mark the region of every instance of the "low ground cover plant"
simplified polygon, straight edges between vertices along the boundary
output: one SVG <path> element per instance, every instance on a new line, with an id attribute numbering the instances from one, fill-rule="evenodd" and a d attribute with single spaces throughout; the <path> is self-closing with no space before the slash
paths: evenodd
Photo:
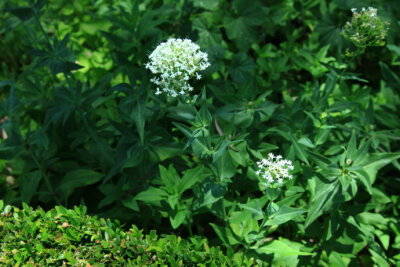
<path id="1" fill-rule="evenodd" d="M 248 259 L 242 254 L 234 254 L 232 249 L 228 251 L 228 255 L 224 255 L 220 248 L 209 247 L 205 239 L 198 237 L 191 237 L 188 241 L 173 235 L 159 237 L 154 230 L 146 235 L 134 225 L 128 231 L 124 231 L 118 221 L 88 216 L 83 206 L 68 210 L 60 205 L 46 212 L 40 208 L 35 210 L 25 204 L 22 209 L 6 205 L 0 200 L 0 249 L 1 253 L 0 262 L 2 266 L 102 266 L 234 266 L 255 266 L 254 259 Z"/>
<path id="2" fill-rule="evenodd" d="M 6 204 L 17 206 L 26 203 L 34 207 L 65 209 L 85 204 L 90 214 L 119 220 L 125 225 L 135 224 L 146 232 L 156 229 L 158 233 L 179 235 L 190 240 L 194 236 L 203 236 L 213 245 L 221 246 L 233 255 L 242 255 L 242 265 L 253 261 L 262 266 L 349 266 L 387 266 L 396 264 L 400 258 L 399 189 L 400 128 L 399 27 L 400 6 L 394 1 L 318 1 L 259 1 L 255 0 L 213 1 L 124 0 L 114 1 L 59 1 L 55 2 L 11 0 L 1 3 L 0 84 L 1 93 L 0 197 Z"/>

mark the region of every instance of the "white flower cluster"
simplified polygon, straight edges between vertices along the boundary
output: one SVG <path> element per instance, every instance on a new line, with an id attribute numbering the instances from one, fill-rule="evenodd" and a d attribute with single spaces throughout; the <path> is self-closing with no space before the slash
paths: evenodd
<path id="1" fill-rule="evenodd" d="M 358 13 L 356 8 L 351 8 L 352 14 L 352 20 L 346 23 L 343 30 L 342 35 L 346 38 L 354 43 L 358 47 L 362 49 L 372 46 L 382 46 L 386 43 L 384 41 L 388 31 L 388 27 L 389 23 L 384 21 L 378 17 L 377 13 L 377 9 L 372 7 L 363 8 Z"/>
<path id="2" fill-rule="evenodd" d="M 257 162 L 258 167 L 259 169 L 256 173 L 257 175 L 261 175 L 261 177 L 267 180 L 267 186 L 270 186 L 276 183 L 282 184 L 285 178 L 290 180 L 294 177 L 288 171 L 295 169 L 290 160 L 283 159 L 281 155 L 276 156 L 270 152 L 267 158 Z"/>
<path id="3" fill-rule="evenodd" d="M 159 74 L 159 77 L 152 78 L 151 81 L 158 86 L 155 93 L 156 95 L 164 93 L 176 98 L 179 94 L 183 95 L 193 90 L 188 81 L 193 77 L 201 80 L 201 76 L 198 72 L 203 70 L 210 66 L 207 53 L 199 51 L 200 47 L 188 39 L 179 39 L 172 38 L 158 45 L 154 51 L 149 56 L 150 61 L 144 66 L 154 74 Z"/>
<path id="4" fill-rule="evenodd" d="M 369 16 L 372 17 L 376 17 L 377 15 L 377 8 L 369 7 L 366 9 L 367 8 L 362 8 L 361 13 L 365 13 Z M 351 10 L 353 14 L 358 14 L 360 13 L 357 13 L 357 9 L 356 8 L 352 8 Z"/>

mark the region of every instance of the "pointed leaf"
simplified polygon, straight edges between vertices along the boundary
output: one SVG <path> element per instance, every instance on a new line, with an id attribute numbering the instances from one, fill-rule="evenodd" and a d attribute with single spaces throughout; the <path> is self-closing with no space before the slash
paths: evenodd
<path id="1" fill-rule="evenodd" d="M 171 164 L 168 169 L 168 170 L 164 167 L 161 165 L 159 165 L 160 175 L 165 187 L 166 187 L 167 191 L 172 194 L 176 192 L 175 188 L 179 182 L 179 176 L 172 164 Z"/>
<path id="2" fill-rule="evenodd" d="M 372 195 L 372 186 L 370 178 L 368 174 L 365 170 L 361 169 L 354 171 L 354 172 L 360 181 L 365 187 L 368 193 Z"/>
<path id="3" fill-rule="evenodd" d="M 309 163 L 307 159 L 307 155 L 305 151 L 299 146 L 297 141 L 294 138 L 292 134 L 290 134 L 290 138 L 295 151 L 296 155 L 299 159 L 303 161 L 308 165 L 309 165 Z"/>
<path id="4" fill-rule="evenodd" d="M 299 244 L 294 242 L 288 241 L 290 242 L 285 242 L 281 240 L 273 240 L 273 241 L 259 248 L 255 248 L 258 253 L 269 254 L 273 254 L 277 257 L 286 257 L 302 255 L 302 256 L 313 255 L 313 253 L 305 252 L 301 251 L 299 248 L 303 247 Z M 296 245 L 297 246 L 294 246 L 288 245 L 292 243 Z"/>
<path id="5" fill-rule="evenodd" d="M 316 187 L 318 189 L 314 198 L 312 201 L 308 210 L 308 214 L 305 223 L 305 227 L 307 227 L 319 217 L 324 213 L 330 210 L 334 204 L 342 202 L 342 199 L 338 195 L 340 186 L 340 182 L 336 182 L 327 184 L 322 182 L 318 179 Z"/>
<path id="6" fill-rule="evenodd" d="M 162 189 L 153 187 L 149 187 L 149 188 L 139 193 L 135 196 L 135 200 L 137 200 L 145 202 L 157 202 L 167 198 L 168 194 Z"/>
<path id="7" fill-rule="evenodd" d="M 65 197 L 67 197 L 72 193 L 75 188 L 81 187 L 89 185 L 96 183 L 101 180 L 104 176 L 104 174 L 88 169 L 81 169 L 77 170 L 71 171 L 66 174 L 61 181 L 61 182 L 58 187 L 58 191 L 62 192 L 63 193 Z"/>
<path id="8" fill-rule="evenodd" d="M 372 185 L 375 181 L 377 173 L 380 169 L 393 161 L 399 159 L 400 157 L 400 153 L 376 153 L 378 154 L 373 154 L 368 157 L 364 162 L 359 165 L 363 167 L 363 168 L 368 174 L 370 178 L 371 183 Z"/>
<path id="9" fill-rule="evenodd" d="M 186 210 L 185 208 L 181 208 L 183 209 L 175 210 L 172 212 L 173 213 L 169 215 L 170 222 L 173 229 L 177 229 L 183 222 L 185 219 L 186 214 Z"/>
<path id="10" fill-rule="evenodd" d="M 268 220 L 265 225 L 270 226 L 275 225 L 279 225 L 291 220 L 307 211 L 303 209 L 300 209 L 283 206 L 277 211 L 279 212 L 274 213 L 271 219 Z"/>
<path id="11" fill-rule="evenodd" d="M 226 227 L 219 226 L 213 223 L 209 223 L 217 234 L 220 240 L 222 240 L 227 247 L 228 245 L 228 247 L 233 245 L 240 244 L 240 242 L 238 239 L 230 229 Z"/>
<path id="12" fill-rule="evenodd" d="M 201 182 L 210 174 L 205 172 L 206 168 L 205 170 L 204 166 L 199 166 L 195 168 L 187 171 L 186 171 L 183 177 L 179 182 L 177 188 L 177 193 L 180 195 L 186 190 L 190 188 L 195 184 L 199 182 Z"/>

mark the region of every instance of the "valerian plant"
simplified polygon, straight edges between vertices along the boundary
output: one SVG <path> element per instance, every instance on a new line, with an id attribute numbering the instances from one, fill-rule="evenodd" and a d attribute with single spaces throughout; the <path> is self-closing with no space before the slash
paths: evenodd
<path id="1" fill-rule="evenodd" d="M 398 20 L 400 7 L 395 0 L 363 10 L 362 3 L 351 2 L 358 8 L 350 17 L 350 8 L 341 1 L 262 1 L 252 0 L 216 1 L 114 1 L 111 5 L 106 1 L 35 1 L 11 0 L 0 2 L 1 99 L 0 196 L 6 204 L 19 205 L 23 202 L 49 209 L 61 204 L 66 207 L 85 203 L 89 212 L 135 224 L 147 231 L 154 228 L 161 233 L 173 233 L 188 237 L 200 235 L 217 244 L 240 252 L 260 265 L 385 266 L 398 262 L 400 227 L 396 219 L 399 211 L 398 185 L 400 120 L 397 112 L 400 106 L 398 65 L 400 56 Z M 342 53 L 350 44 L 340 34 L 344 25 L 346 36 L 366 49 L 343 62 Z M 383 19 L 391 22 L 389 31 Z"/>

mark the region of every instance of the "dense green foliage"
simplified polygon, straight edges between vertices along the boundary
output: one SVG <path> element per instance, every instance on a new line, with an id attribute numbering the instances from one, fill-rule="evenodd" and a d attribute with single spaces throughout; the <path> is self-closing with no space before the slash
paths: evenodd
<path id="1" fill-rule="evenodd" d="M 0 198 L 8 204 L 19 205 L 23 202 L 44 207 L 86 205 L 89 213 L 135 224 L 140 228 L 189 237 L 196 235 L 205 236 L 211 243 L 231 248 L 264 265 L 389 266 L 400 259 L 399 189 L 400 85 L 399 69 L 400 61 L 400 6 L 396 0 L 281 0 L 277 1 L 233 0 L 172 1 L 166 0 L 128 0 L 36 1 L 10 0 L 1 2 L 0 31 L 0 112 L 2 139 L 0 146 Z M 193 39 L 208 55 L 211 66 L 202 72 L 202 79 L 193 82 L 194 91 L 184 99 L 155 94 L 156 86 L 149 81 L 154 76 L 145 67 L 149 55 L 158 44 L 172 37 Z M 257 174 L 257 163 L 271 152 L 294 162 L 293 179 L 278 188 L 266 187 L 264 179 Z M 352 20 L 351 8 L 376 7 L 380 25 L 390 29 L 382 35 L 363 24 L 368 22 L 368 16 L 348 31 L 357 39 L 357 27 L 362 27 L 363 50 L 341 36 L 343 27 Z"/>
<path id="2" fill-rule="evenodd" d="M 76 207 L 72 210 L 68 210 L 61 206 L 57 206 L 53 209 L 46 212 L 40 208 L 34 210 L 26 205 L 21 210 L 15 207 L 5 206 L 0 200 L 0 262 L 1 266 L 19 266 L 23 264 L 30 266 L 59 266 L 63 265 L 76 266 L 205 266 L 254 266 L 252 261 L 239 254 L 234 255 L 231 249 L 228 256 L 224 255 L 219 248 L 209 247 L 205 239 L 194 237 L 187 241 L 173 235 L 168 235 L 164 237 L 158 237 L 155 231 L 151 231 L 149 235 L 145 235 L 133 225 L 129 231 L 124 231 L 119 223 L 86 215 L 86 207 Z"/>

